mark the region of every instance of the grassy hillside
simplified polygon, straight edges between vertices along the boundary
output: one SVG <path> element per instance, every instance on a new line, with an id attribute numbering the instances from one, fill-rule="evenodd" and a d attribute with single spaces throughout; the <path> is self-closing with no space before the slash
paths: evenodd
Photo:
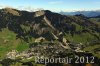
<path id="1" fill-rule="evenodd" d="M 4 28 L 4 30 L 3 28 L 1 32 L 0 30 L 0 59 L 5 57 L 5 54 L 10 51 L 12 50 L 16 50 L 15 49 L 19 51 L 21 51 L 25 50 L 29 48 L 27 43 L 20 39 L 16 39 L 16 34 L 14 32 L 10 31 L 6 28 Z"/>

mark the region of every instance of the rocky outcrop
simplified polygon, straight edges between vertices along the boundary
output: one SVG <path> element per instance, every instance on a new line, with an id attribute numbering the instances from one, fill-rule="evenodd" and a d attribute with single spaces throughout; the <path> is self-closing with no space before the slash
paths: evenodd
<path id="1" fill-rule="evenodd" d="M 46 40 L 44 37 L 40 37 L 36 39 L 35 38 L 35 42 L 38 42 L 36 43 L 42 42 Z"/>
<path id="2" fill-rule="evenodd" d="M 35 17 L 37 17 L 42 16 L 46 13 L 42 10 L 38 11 L 35 12 Z"/>

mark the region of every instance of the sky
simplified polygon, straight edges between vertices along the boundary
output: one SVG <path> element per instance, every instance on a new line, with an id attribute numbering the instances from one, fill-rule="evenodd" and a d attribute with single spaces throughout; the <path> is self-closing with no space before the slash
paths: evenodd
<path id="1" fill-rule="evenodd" d="M 81 11 L 86 10 L 84 11 L 91 10 L 100 10 L 100 0 L 0 0 L 0 8 L 10 7 L 19 9 L 32 11 L 44 9 L 45 10 L 49 10 L 57 12 L 62 11 L 66 11 L 64 12 L 68 11 L 66 12 L 75 11 Z"/>

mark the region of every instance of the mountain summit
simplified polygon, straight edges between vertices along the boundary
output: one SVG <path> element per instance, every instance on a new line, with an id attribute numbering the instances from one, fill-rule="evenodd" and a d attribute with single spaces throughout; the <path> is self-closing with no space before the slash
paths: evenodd
<path id="1" fill-rule="evenodd" d="M 1 10 L 3 10 L 3 12 L 8 13 L 10 13 L 16 16 L 20 16 L 20 15 L 16 9 L 9 8 L 5 8 Z"/>

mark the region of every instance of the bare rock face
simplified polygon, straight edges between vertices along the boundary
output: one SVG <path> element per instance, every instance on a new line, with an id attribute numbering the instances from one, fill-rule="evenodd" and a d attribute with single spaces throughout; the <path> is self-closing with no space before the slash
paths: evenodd
<path id="1" fill-rule="evenodd" d="M 35 14 L 35 17 L 38 17 L 44 15 L 46 13 L 42 10 L 39 11 L 38 10 Z"/>

